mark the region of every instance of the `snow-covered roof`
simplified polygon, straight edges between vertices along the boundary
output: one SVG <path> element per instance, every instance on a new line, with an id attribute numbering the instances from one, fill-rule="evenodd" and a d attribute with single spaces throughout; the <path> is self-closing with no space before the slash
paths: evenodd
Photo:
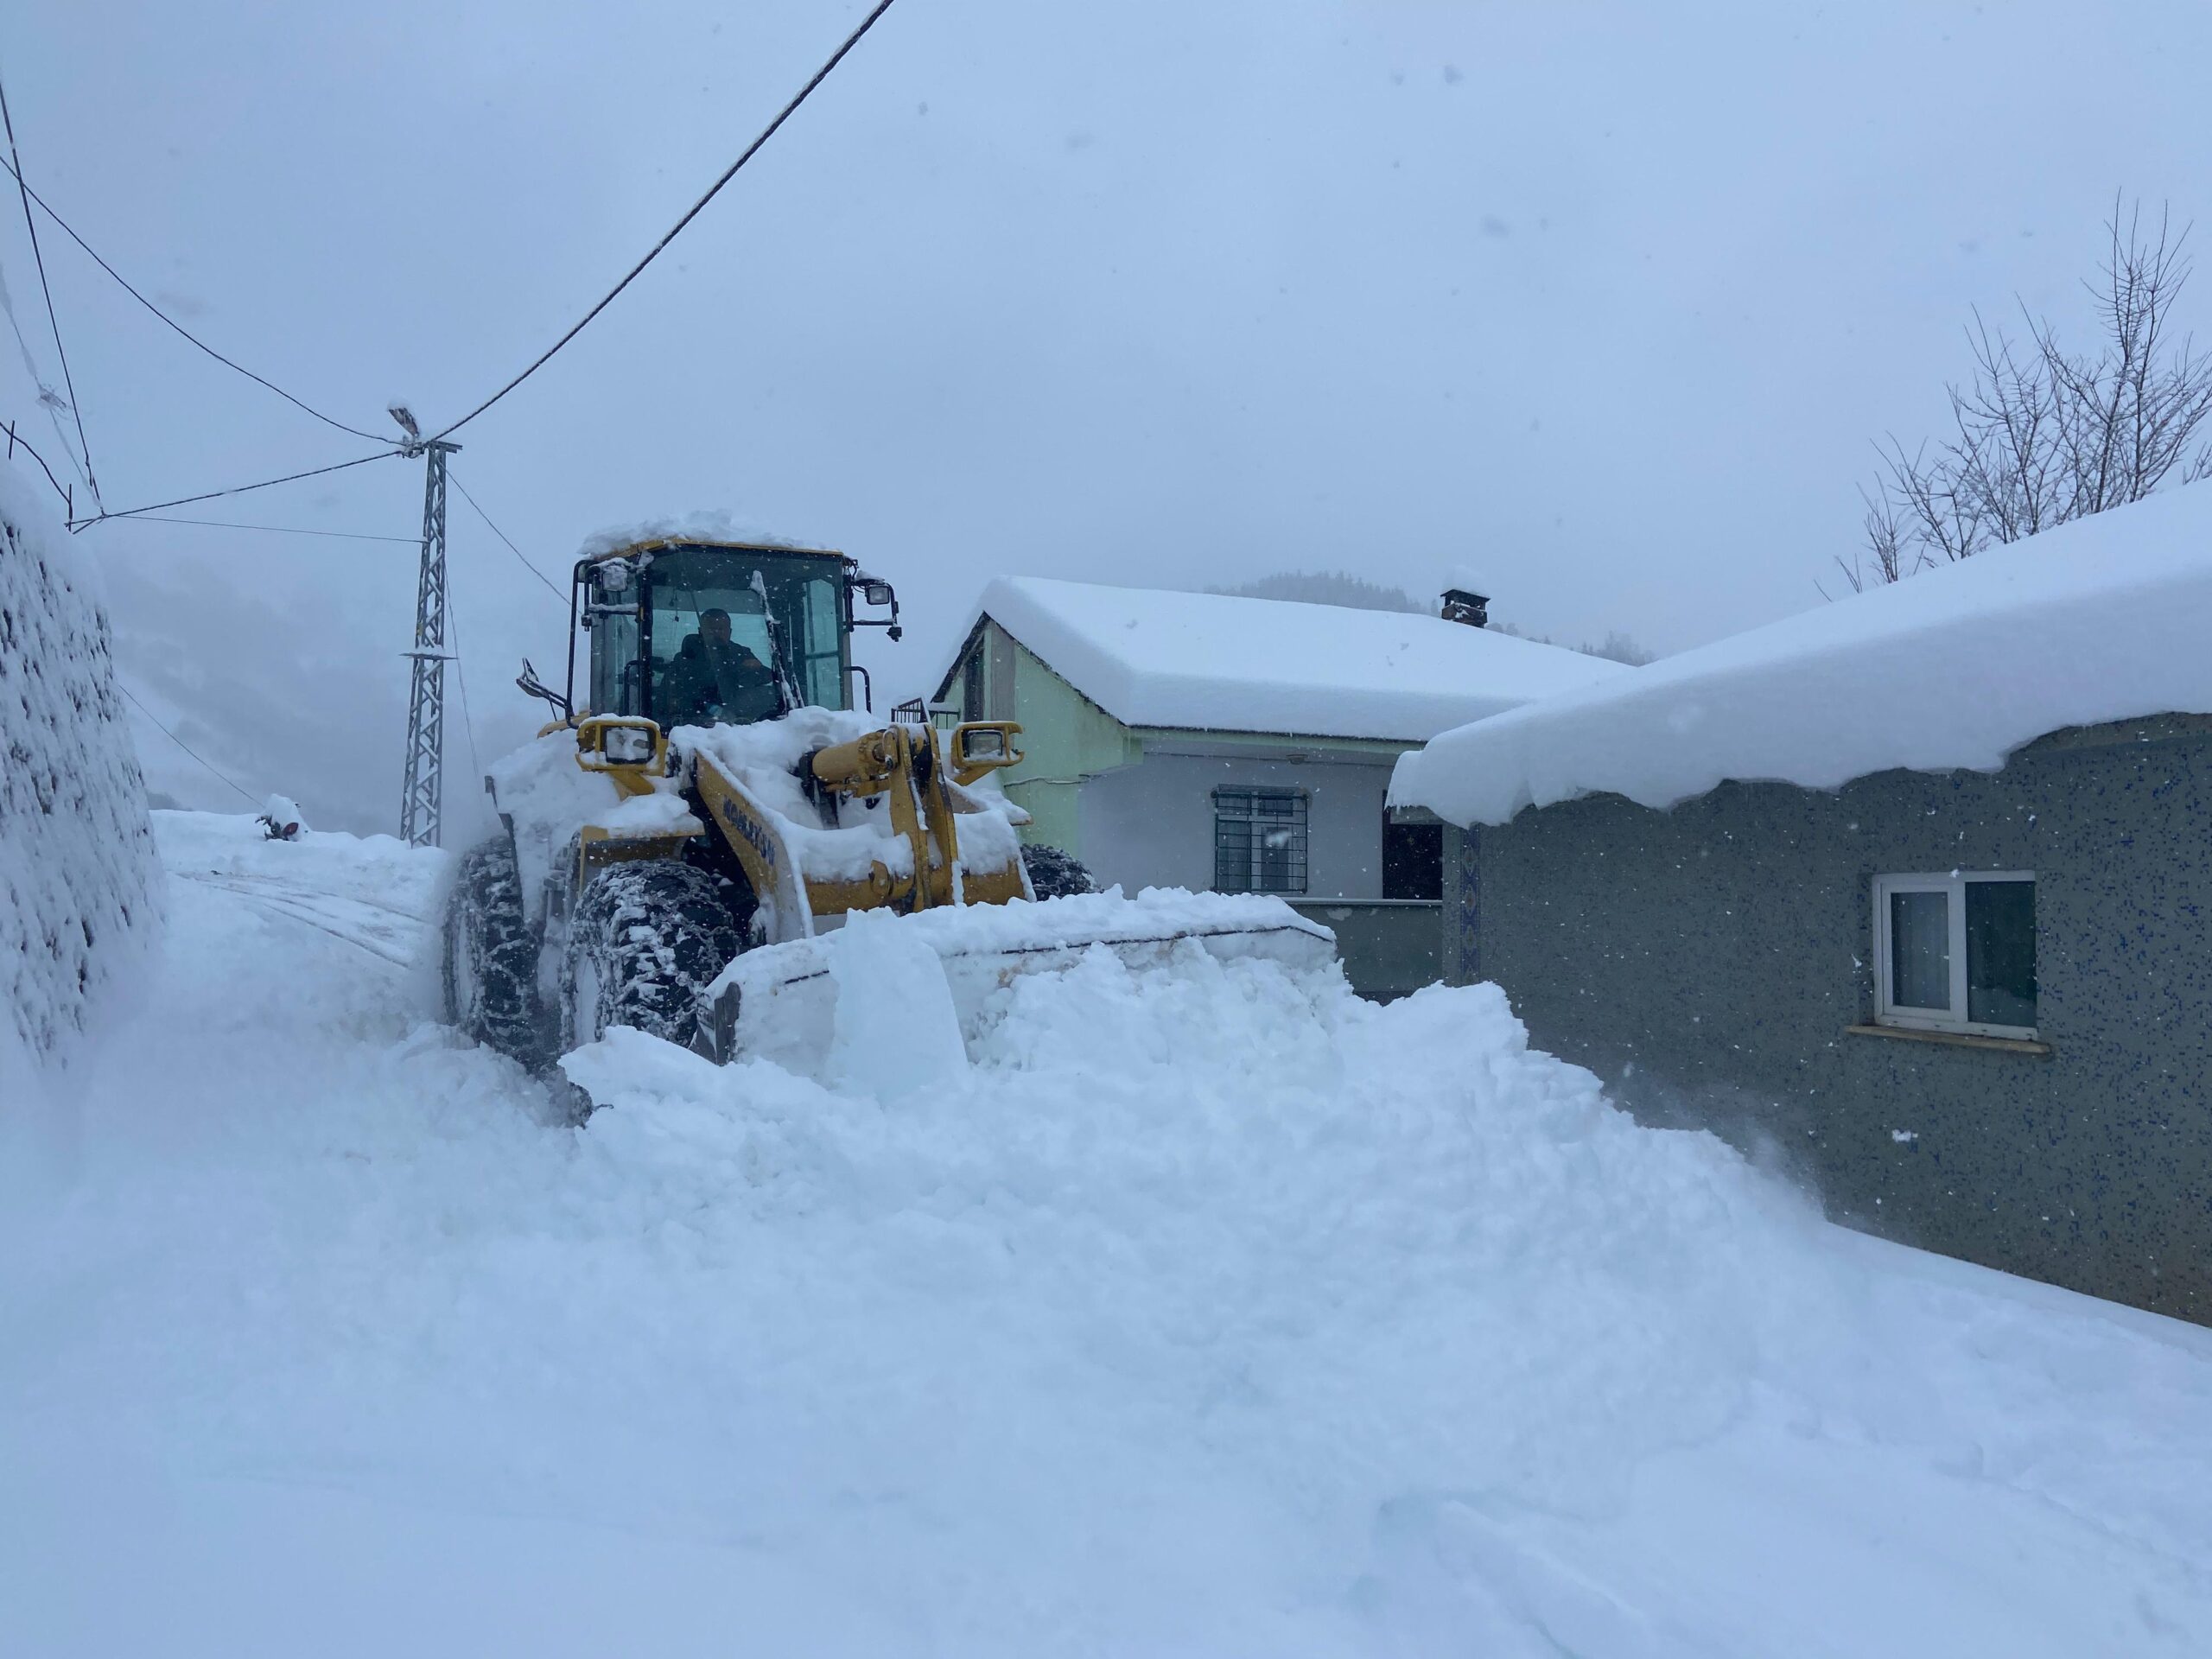
<path id="1" fill-rule="evenodd" d="M 1555 646 L 1412 613 L 1020 577 L 995 579 L 985 590 L 979 609 L 1097 705 L 1126 725 L 1421 741 L 1452 727 L 1538 698 L 1630 673 L 1623 665 Z"/>
<path id="2" fill-rule="evenodd" d="M 2212 713 L 2212 485 L 2196 485 L 2095 517 L 1656 663 L 1628 676 L 1448 731 L 1397 764 L 1390 798 L 1462 823 L 1505 823 L 1523 808 L 1605 791 L 1662 809 L 1726 780 L 1777 780 L 1827 789 L 1884 769 L 1996 771 L 2016 748 L 2057 729 L 2164 713 Z"/>

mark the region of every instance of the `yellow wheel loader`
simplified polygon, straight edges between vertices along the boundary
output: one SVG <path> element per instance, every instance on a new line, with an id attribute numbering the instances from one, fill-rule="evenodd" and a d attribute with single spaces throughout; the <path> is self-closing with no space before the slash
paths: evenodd
<path id="1" fill-rule="evenodd" d="M 801 1038 L 826 1032 L 835 989 L 822 943 L 855 911 L 908 914 L 944 963 L 957 999 L 971 1007 L 1018 973 L 1064 965 L 1099 944 L 1134 963 L 1156 959 L 1189 938 L 1213 954 L 1313 963 L 1334 955 L 1331 936 L 1273 899 L 1098 895 L 1035 903 L 1017 831 L 1027 817 L 986 779 L 1022 759 L 1018 723 L 969 720 L 947 730 L 854 710 L 851 639 L 860 627 L 900 632 L 893 590 L 836 551 L 675 536 L 590 550 L 573 567 L 567 684 L 556 692 L 526 663 L 518 686 L 550 703 L 557 718 L 486 777 L 502 829 L 458 859 L 442 925 L 447 1018 L 471 1036 L 530 1064 L 543 1063 L 627 1025 L 726 1061 L 753 1052 L 788 1056 Z"/>

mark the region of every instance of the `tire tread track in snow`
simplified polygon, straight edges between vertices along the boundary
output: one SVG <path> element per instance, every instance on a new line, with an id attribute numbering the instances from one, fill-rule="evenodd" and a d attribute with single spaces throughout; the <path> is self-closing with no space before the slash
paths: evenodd
<path id="1" fill-rule="evenodd" d="M 419 917 L 398 908 L 340 895 L 313 897 L 280 883 L 263 883 L 194 872 L 176 872 L 187 879 L 238 897 L 265 912 L 294 920 L 359 949 L 393 966 L 406 969 L 417 961 L 420 941 L 412 948 L 404 943 L 385 917 L 398 918 L 417 933 L 428 925 Z M 377 918 L 363 921 L 359 911 L 375 912 Z"/>

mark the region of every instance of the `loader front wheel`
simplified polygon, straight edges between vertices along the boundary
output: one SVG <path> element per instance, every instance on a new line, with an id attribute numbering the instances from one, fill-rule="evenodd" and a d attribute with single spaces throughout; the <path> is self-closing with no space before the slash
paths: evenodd
<path id="1" fill-rule="evenodd" d="M 500 833 L 460 855 L 442 920 L 442 986 L 446 1018 L 468 1037 L 526 1065 L 538 1058 L 539 1014 L 536 987 L 536 947 L 524 912 L 517 855 L 511 837 Z"/>
<path id="2" fill-rule="evenodd" d="M 706 988 L 742 947 L 744 939 L 730 905 L 729 883 L 702 868 L 673 860 L 652 859 L 614 864 L 599 873 L 584 890 L 570 922 L 561 976 L 563 1052 L 594 1041 L 611 1026 L 630 1026 L 685 1047 L 702 1045 Z"/>

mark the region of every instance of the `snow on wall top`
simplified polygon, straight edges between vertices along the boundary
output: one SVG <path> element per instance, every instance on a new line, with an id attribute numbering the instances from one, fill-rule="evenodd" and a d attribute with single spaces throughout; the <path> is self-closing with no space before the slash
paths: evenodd
<path id="1" fill-rule="evenodd" d="M 1449 731 L 1398 762 L 1389 794 L 1393 804 L 1421 805 L 1459 824 L 1507 823 L 1523 808 L 1606 791 L 1662 809 L 1729 780 L 1777 780 L 1826 790 L 1884 769 L 1997 771 L 2020 746 L 2061 728 L 2165 713 L 2212 713 L 2212 485 L 2174 491 L 1658 662 L 1626 677 Z"/>
<path id="2" fill-rule="evenodd" d="M 1128 725 L 1420 741 L 1450 728 L 1537 698 L 1610 680 L 1632 671 L 1581 653 L 1421 615 L 1230 596 L 1141 589 L 1027 577 L 996 579 L 987 588 L 979 609 L 1112 716 Z"/>
<path id="3" fill-rule="evenodd" d="M 162 880 L 140 774 L 109 657 L 109 632 L 92 570 L 42 499 L 14 467 L 0 463 L 0 729 L 6 740 L 0 762 L 0 1049 L 14 1046 L 42 1070 L 68 1061 L 118 980 L 126 973 L 158 918 Z"/>

